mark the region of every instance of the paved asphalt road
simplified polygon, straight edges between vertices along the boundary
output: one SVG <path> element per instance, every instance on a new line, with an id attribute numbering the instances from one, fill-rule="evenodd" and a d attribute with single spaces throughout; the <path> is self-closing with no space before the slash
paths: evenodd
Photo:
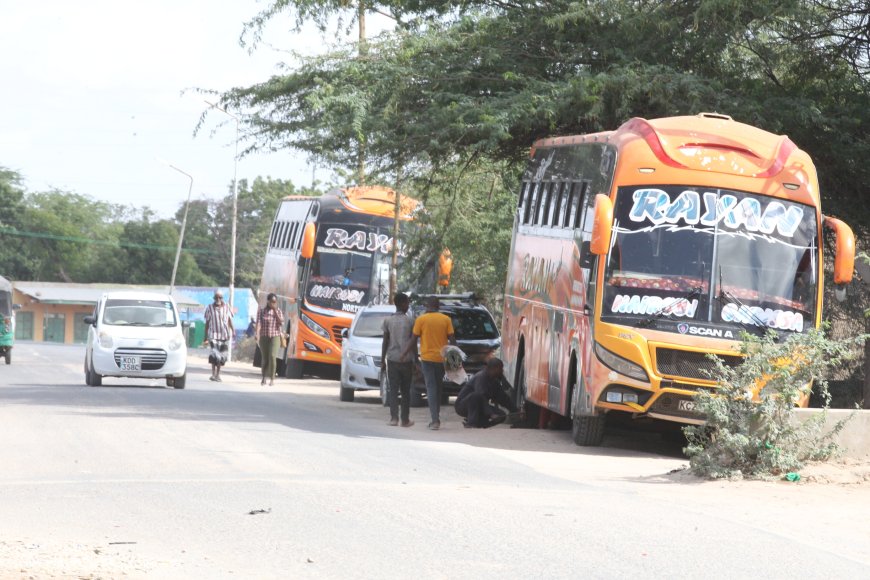
<path id="1" fill-rule="evenodd" d="M 427 431 L 425 409 L 412 410 L 417 426 L 407 429 L 386 426 L 387 413 L 373 394 L 360 394 L 355 403 L 339 403 L 336 381 L 278 379 L 274 388 L 260 387 L 256 369 L 242 364 L 229 364 L 222 383 L 209 382 L 205 360 L 191 356 L 187 390 L 167 389 L 161 382 L 106 379 L 103 387 L 85 387 L 82 369 L 83 347 L 20 343 L 11 366 L 0 365 L 0 578 L 566 578 L 570 577 L 841 578 L 870 578 L 870 495 L 865 485 L 853 487 L 746 482 L 699 482 L 673 470 L 685 464 L 676 447 L 653 434 L 612 430 L 601 449 L 575 448 L 567 432 L 512 429 L 463 430 L 451 409 L 444 409 L 444 429 Z"/>

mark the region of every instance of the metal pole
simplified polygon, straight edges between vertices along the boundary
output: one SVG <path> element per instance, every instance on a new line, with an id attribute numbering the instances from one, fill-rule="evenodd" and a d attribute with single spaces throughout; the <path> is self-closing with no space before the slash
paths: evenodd
<path id="1" fill-rule="evenodd" d="M 175 166 L 168 163 L 169 167 L 188 177 L 190 181 L 188 195 L 184 210 L 183 217 L 176 253 L 171 277 L 170 288 L 170 296 L 174 290 L 176 276 L 186 225 L 186 223 L 193 186 L 193 177 L 189 174 Z"/>
<path id="2" fill-rule="evenodd" d="M 229 285 L 229 305 L 232 312 L 234 305 L 234 286 L 236 255 L 237 221 L 238 213 L 238 193 L 237 170 L 240 121 L 238 117 L 230 113 L 220 106 L 207 100 L 204 100 L 208 105 L 232 118 L 235 122 L 236 131 L 235 136 L 234 166 L 233 179 L 232 213 L 231 236 L 231 251 Z"/>
<path id="3" fill-rule="evenodd" d="M 231 249 L 229 283 L 229 305 L 231 316 L 234 317 L 234 288 L 236 257 L 238 205 L 238 191 L 237 170 L 239 138 L 240 121 L 238 117 L 230 113 L 218 105 L 205 100 L 207 104 L 230 117 L 235 121 L 235 142 L 233 176 L 232 214 L 231 227 Z M 232 360 L 232 353 L 234 338 L 231 335 L 227 358 L 228 362 Z"/>

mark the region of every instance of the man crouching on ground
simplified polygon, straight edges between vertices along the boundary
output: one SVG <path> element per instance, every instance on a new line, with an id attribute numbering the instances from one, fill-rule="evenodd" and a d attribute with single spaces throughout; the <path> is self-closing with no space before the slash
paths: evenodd
<path id="1" fill-rule="evenodd" d="M 497 358 L 490 358 L 485 367 L 474 375 L 465 383 L 456 399 L 455 408 L 457 414 L 465 418 L 464 426 L 471 428 L 487 428 L 503 422 L 506 418 L 506 414 L 497 405 L 505 407 L 515 413 L 517 409 L 505 390 L 512 388 L 503 375 L 503 362 Z"/>

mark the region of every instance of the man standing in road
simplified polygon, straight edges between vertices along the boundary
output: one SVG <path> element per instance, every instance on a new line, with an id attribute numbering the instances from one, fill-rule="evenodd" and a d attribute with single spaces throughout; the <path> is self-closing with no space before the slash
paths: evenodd
<path id="1" fill-rule="evenodd" d="M 406 349 L 406 353 L 410 354 L 411 350 L 416 349 L 419 338 L 421 366 L 426 388 L 427 397 L 431 420 L 428 427 L 433 430 L 440 430 L 440 396 L 443 391 L 444 361 L 442 350 L 448 343 L 455 345 L 454 330 L 450 317 L 445 314 L 439 312 L 440 303 L 437 297 L 432 296 L 426 299 L 426 312 L 417 318 L 413 327 L 414 338 Z"/>
<path id="2" fill-rule="evenodd" d="M 224 303 L 222 292 L 218 290 L 214 295 L 214 301 L 206 309 L 204 314 L 205 324 L 205 334 L 212 352 L 209 357 L 212 368 L 212 374 L 209 380 L 220 382 L 220 369 L 226 361 L 229 341 L 234 331 L 232 319 L 232 314 L 228 305 Z"/>
<path id="3" fill-rule="evenodd" d="M 410 395 L 410 390 L 412 378 L 414 354 L 409 353 L 408 344 L 416 342 L 412 332 L 413 322 L 407 314 L 409 306 L 409 297 L 402 292 L 395 294 L 394 301 L 396 312 L 385 320 L 383 325 L 382 362 L 386 369 L 389 387 L 388 396 L 391 418 L 388 425 L 395 426 L 399 425 L 399 397 L 401 393 L 401 426 L 410 427 L 415 423 L 409 419 Z"/>
<path id="4" fill-rule="evenodd" d="M 511 388 L 503 373 L 503 363 L 500 359 L 493 357 L 488 360 L 486 366 L 478 372 L 465 383 L 456 399 L 454 407 L 458 415 L 465 418 L 464 426 L 474 428 L 486 428 L 502 423 L 506 418 L 506 414 L 496 405 L 500 405 L 516 413 L 516 406 L 507 394 L 507 389 Z"/>

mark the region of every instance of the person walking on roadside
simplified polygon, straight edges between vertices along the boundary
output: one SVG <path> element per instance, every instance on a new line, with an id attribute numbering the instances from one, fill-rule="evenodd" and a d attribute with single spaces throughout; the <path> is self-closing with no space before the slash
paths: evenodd
<path id="1" fill-rule="evenodd" d="M 507 416 L 498 405 L 502 406 L 513 412 L 517 411 L 516 406 L 507 393 L 511 387 L 504 376 L 503 370 L 504 366 L 500 359 L 493 357 L 488 360 L 486 366 L 466 381 L 456 399 L 454 407 L 458 415 L 465 418 L 464 426 L 471 428 L 487 428 L 504 422 Z"/>
<path id="2" fill-rule="evenodd" d="M 410 391 L 413 369 L 413 362 L 416 357 L 416 353 L 410 353 L 408 345 L 412 342 L 416 344 L 412 331 L 413 327 L 413 322 L 407 314 L 409 307 L 409 297 L 402 292 L 395 294 L 394 301 L 396 312 L 384 320 L 383 329 L 382 354 L 382 369 L 385 365 L 389 385 L 388 396 L 391 417 L 388 425 L 395 426 L 399 425 L 399 395 L 401 395 L 401 426 L 410 427 L 415 423 L 409 419 L 410 397 Z"/>
<path id="3" fill-rule="evenodd" d="M 208 356 L 212 369 L 211 381 L 221 382 L 220 374 L 221 368 L 226 363 L 229 342 L 234 330 L 230 308 L 223 300 L 222 292 L 217 290 L 213 297 L 213 303 L 209 305 L 204 312 L 205 326 L 205 335 L 212 353 Z"/>
<path id="4" fill-rule="evenodd" d="M 450 317 L 438 311 L 441 303 L 437 297 L 431 296 L 426 299 L 426 312 L 419 316 L 414 323 L 413 330 L 414 339 L 406 349 L 408 355 L 417 347 L 418 339 L 422 373 L 424 378 L 431 421 L 428 427 L 433 430 L 440 430 L 440 396 L 443 391 L 444 361 L 441 350 L 448 344 L 456 344 L 454 336 L 454 329 Z"/>
<path id="5" fill-rule="evenodd" d="M 267 296 L 266 304 L 258 313 L 255 331 L 261 355 L 261 362 L 262 376 L 261 385 L 265 385 L 268 376 L 270 386 L 274 384 L 274 380 L 276 369 L 276 360 L 283 330 L 284 320 L 283 314 L 277 305 L 277 295 L 270 292 Z"/>

